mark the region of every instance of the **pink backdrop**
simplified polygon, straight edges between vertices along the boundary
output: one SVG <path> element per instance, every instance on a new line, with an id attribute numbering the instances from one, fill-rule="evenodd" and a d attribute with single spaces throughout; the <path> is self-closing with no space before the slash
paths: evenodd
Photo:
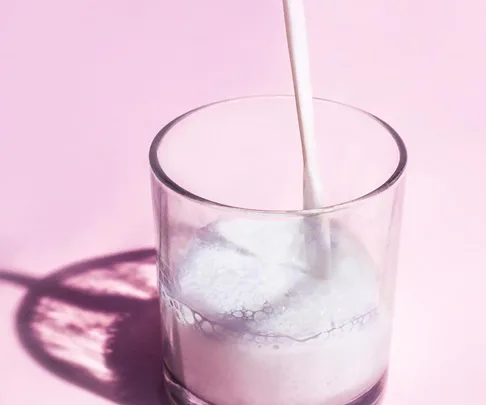
<path id="1" fill-rule="evenodd" d="M 290 93 L 292 88 L 287 56 L 280 0 L 206 1 L 128 0 L 5 0 L 0 3 L 0 268 L 40 277 L 74 261 L 153 244 L 147 154 L 150 139 L 167 120 L 197 105 L 223 98 L 260 93 Z M 486 196 L 483 177 L 486 140 L 484 125 L 486 3 L 479 0 L 452 1 L 386 0 L 308 0 L 314 82 L 317 95 L 346 102 L 372 111 L 392 124 L 408 143 L 410 159 L 402 243 L 396 321 L 390 381 L 386 405 L 481 403 L 486 373 L 486 329 L 483 320 L 486 256 L 480 254 L 483 238 L 481 224 L 486 222 Z M 0 279 L 0 404 L 108 404 L 108 400 L 68 383 L 46 371 L 23 350 L 14 331 L 14 316 L 26 288 Z"/>

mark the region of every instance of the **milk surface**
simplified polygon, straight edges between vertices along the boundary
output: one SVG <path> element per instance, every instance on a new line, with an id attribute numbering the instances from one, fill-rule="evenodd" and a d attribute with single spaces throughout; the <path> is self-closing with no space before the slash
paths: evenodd
<path id="1" fill-rule="evenodd" d="M 390 316 L 380 301 L 378 275 L 368 255 L 350 233 L 336 225 L 332 225 L 332 279 L 323 279 L 306 270 L 306 257 L 303 230 L 307 224 L 302 220 L 254 220 L 242 219 L 214 223 L 200 230 L 179 264 L 176 283 L 170 289 L 161 282 L 161 297 L 166 308 L 165 315 L 170 317 L 168 334 L 171 346 L 166 356 L 170 370 L 185 387 L 203 400 L 218 405 L 341 405 L 352 400 L 373 386 L 386 370 L 390 330 Z"/>

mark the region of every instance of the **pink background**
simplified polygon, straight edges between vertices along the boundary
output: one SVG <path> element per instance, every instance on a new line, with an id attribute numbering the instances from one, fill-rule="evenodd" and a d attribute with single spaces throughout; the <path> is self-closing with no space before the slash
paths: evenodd
<path id="1" fill-rule="evenodd" d="M 74 261 L 153 244 L 147 153 L 151 138 L 165 122 L 188 109 L 217 99 L 261 93 L 288 93 L 292 92 L 280 0 L 179 0 L 83 0 L 5 0 L 0 3 L 0 269 L 17 270 L 38 277 Z M 452 1 L 386 0 L 307 0 L 315 91 L 317 95 L 360 106 L 386 119 L 403 137 L 409 147 L 410 161 L 401 253 L 396 322 L 389 389 L 385 404 L 480 404 L 486 376 L 486 328 L 483 320 L 486 255 L 480 254 L 484 239 L 481 224 L 486 222 L 483 170 L 486 145 L 484 126 L 486 3 L 479 0 Z M 24 352 L 15 334 L 13 316 L 25 291 L 22 287 L 0 282 L 0 404 L 108 404 L 106 400 L 49 374 Z"/>

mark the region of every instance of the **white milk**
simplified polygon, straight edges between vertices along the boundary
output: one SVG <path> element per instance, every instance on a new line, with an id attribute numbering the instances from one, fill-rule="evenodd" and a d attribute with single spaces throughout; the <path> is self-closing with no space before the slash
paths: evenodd
<path id="1" fill-rule="evenodd" d="M 167 333 L 176 337 L 177 354 L 167 360 L 171 370 L 187 389 L 205 401 L 219 405 L 341 405 L 364 393 L 378 381 L 386 370 L 391 317 L 381 305 L 377 274 L 368 256 L 358 243 L 336 225 L 332 229 L 333 263 L 332 280 L 316 278 L 306 270 L 303 236 L 304 221 L 298 220 L 273 221 L 253 220 L 234 220 L 215 223 L 200 230 L 178 268 L 178 288 L 169 292 L 161 285 L 163 299 L 172 317 L 172 330 Z"/>
<path id="2" fill-rule="evenodd" d="M 323 201 L 322 182 L 319 168 L 315 130 L 313 100 L 308 43 L 306 29 L 306 21 L 303 0 L 283 0 L 283 6 L 288 47 L 291 66 L 297 113 L 302 150 L 303 166 L 303 201 L 304 209 L 322 208 L 324 205 Z M 331 249 L 331 238 L 329 225 L 325 222 L 325 217 L 320 216 L 313 221 L 320 222 L 320 226 L 309 226 L 305 231 L 307 239 L 313 239 L 318 247 L 317 249 L 310 249 L 307 255 L 307 267 L 317 276 L 324 278 L 332 278 L 332 264 L 328 253 Z M 311 220 L 306 223 L 311 225 Z"/>

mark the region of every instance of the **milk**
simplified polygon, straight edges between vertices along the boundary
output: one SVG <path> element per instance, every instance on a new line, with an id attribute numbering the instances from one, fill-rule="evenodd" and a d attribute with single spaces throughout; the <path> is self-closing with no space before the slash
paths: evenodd
<path id="1" fill-rule="evenodd" d="M 304 5 L 302 0 L 283 0 L 283 7 L 289 54 L 291 65 L 293 84 L 295 95 L 297 117 L 302 150 L 303 166 L 303 209 L 314 209 L 323 207 L 323 187 L 319 169 L 314 118 L 314 105 L 310 69 L 309 50 L 306 29 L 306 22 Z M 332 265 L 330 256 L 325 253 L 330 251 L 331 236 L 328 224 L 324 222 L 324 217 L 307 220 L 308 227 L 304 231 L 307 238 L 315 241 L 314 246 L 309 246 L 307 257 L 307 267 L 315 274 L 323 278 L 328 278 L 332 276 Z M 316 221 L 321 223 L 316 226 Z"/>
<path id="2" fill-rule="evenodd" d="M 214 405 L 342 405 L 349 404 L 375 386 L 386 373 L 391 317 L 381 300 L 378 276 L 375 266 L 363 248 L 346 229 L 320 216 L 295 219 L 251 219 L 245 218 L 215 222 L 199 230 L 173 271 L 176 279 L 160 285 L 167 340 L 166 350 L 169 390 L 176 400 L 185 404 L 202 404 L 201 400 Z M 313 105 L 303 3 L 299 0 L 283 0 L 303 159 L 303 209 L 315 209 L 323 206 L 314 128 Z M 352 405 L 370 404 L 364 401 Z"/>
<path id="3" fill-rule="evenodd" d="M 307 226 L 304 220 L 259 220 L 241 219 L 214 223 L 198 231 L 178 265 L 177 278 L 170 288 L 161 282 L 161 294 L 169 339 L 171 348 L 167 350 L 167 364 L 179 383 L 199 398 L 216 405 L 342 405 L 352 400 L 372 387 L 382 376 L 386 369 L 390 327 L 390 315 L 380 301 L 380 290 L 375 267 L 364 250 L 348 231 L 336 225 L 332 229 L 332 248 L 333 278 L 325 281 L 307 270 L 303 228 Z"/>

